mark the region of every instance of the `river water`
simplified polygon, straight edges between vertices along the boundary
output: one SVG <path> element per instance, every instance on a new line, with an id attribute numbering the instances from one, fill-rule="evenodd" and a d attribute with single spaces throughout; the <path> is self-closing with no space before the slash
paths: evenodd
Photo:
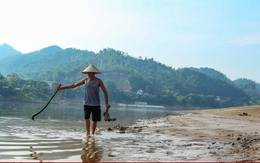
<path id="1" fill-rule="evenodd" d="M 114 137 L 119 137 L 114 134 L 105 134 L 98 137 L 100 138 L 85 143 L 82 138 L 85 134 L 83 107 L 81 103 L 77 104 L 50 104 L 42 113 L 35 117 L 35 121 L 31 120 L 31 115 L 42 109 L 45 104 L 43 103 L 15 103 L 1 102 L 0 100 L 0 162 L 9 161 L 24 161 L 28 162 L 43 161 L 72 161 L 81 162 L 105 161 L 102 157 L 102 147 L 104 142 L 109 143 L 109 140 Z M 143 108 L 112 107 L 109 111 L 111 118 L 116 118 L 116 121 L 107 122 L 102 119 L 98 124 L 97 130 L 105 130 L 110 127 L 113 127 L 119 124 L 122 126 L 130 126 L 135 124 L 137 120 L 142 119 L 159 116 L 165 114 L 175 114 L 173 110 L 167 109 Z M 124 135 L 121 139 L 125 139 Z M 102 108 L 103 112 L 106 110 Z"/>

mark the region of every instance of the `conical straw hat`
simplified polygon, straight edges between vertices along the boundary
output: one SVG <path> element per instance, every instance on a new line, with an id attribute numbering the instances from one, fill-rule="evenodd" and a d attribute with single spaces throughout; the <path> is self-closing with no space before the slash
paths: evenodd
<path id="1" fill-rule="evenodd" d="M 92 64 L 90 64 L 86 69 L 81 72 L 85 74 L 86 74 L 90 72 L 93 72 L 97 74 L 102 73 Z"/>

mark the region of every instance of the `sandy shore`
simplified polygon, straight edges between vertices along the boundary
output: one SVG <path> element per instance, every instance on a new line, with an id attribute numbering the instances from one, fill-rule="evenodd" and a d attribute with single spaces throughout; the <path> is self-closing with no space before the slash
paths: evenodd
<path id="1" fill-rule="evenodd" d="M 215 161 L 219 162 L 226 161 L 237 161 L 241 162 L 248 161 L 260 161 L 260 106 L 249 106 L 247 107 L 239 107 L 220 109 L 181 111 L 179 116 L 165 115 L 145 120 L 140 120 L 137 125 L 129 127 L 117 126 L 117 130 L 112 128 L 113 131 L 102 131 L 101 135 L 111 136 L 110 140 L 103 139 L 99 144 L 102 144 L 101 155 L 97 161 L 154 161 Z M 87 142 L 86 144 L 91 144 L 91 142 Z"/>

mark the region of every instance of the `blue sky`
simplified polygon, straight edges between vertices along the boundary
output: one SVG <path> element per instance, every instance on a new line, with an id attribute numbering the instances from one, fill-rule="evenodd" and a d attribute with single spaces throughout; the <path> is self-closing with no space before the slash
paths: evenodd
<path id="1" fill-rule="evenodd" d="M 57 45 L 64 49 L 70 47 L 97 52 L 105 48 L 113 48 L 125 52 L 134 57 L 150 58 L 176 69 L 186 67 L 210 67 L 223 73 L 232 80 L 243 77 L 260 82 L 260 75 L 258 75 L 260 56 L 260 1 L 258 0 L 72 0 L 0 0 L 0 18 L 1 22 L 0 31 L 0 44 L 6 43 L 12 46 L 17 50 L 26 53 L 41 49 L 51 45 Z"/>

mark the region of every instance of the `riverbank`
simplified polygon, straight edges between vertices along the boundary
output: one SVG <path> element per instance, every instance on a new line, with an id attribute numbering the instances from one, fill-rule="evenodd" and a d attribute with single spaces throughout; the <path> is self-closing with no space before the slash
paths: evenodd
<path id="1" fill-rule="evenodd" d="M 180 111 L 180 115 L 176 116 L 162 115 L 164 116 L 139 121 L 138 125 L 127 128 L 123 128 L 125 135 L 125 141 L 117 141 L 117 139 L 111 139 L 105 144 L 101 161 L 186 161 L 215 161 L 219 162 L 226 161 L 238 162 L 245 161 L 260 161 L 260 127 L 260 106 L 251 106 L 247 107 L 239 107 L 219 109 Z M 130 133 L 134 135 L 134 139 Z M 107 132 L 106 134 L 112 134 Z"/>
<path id="2" fill-rule="evenodd" d="M 0 117 L 1 132 L 0 153 L 0 162 L 96 162 L 200 162 L 258 162 L 260 159 L 260 131 L 259 127 L 260 123 L 260 106 L 251 106 L 249 107 L 239 107 L 218 109 L 200 110 L 192 110 L 178 111 L 178 115 L 167 115 L 167 113 L 157 114 L 162 116 L 155 117 L 153 116 L 145 116 L 151 118 L 139 120 L 133 125 L 133 123 L 124 123 L 130 118 L 137 117 L 141 112 L 132 112 L 128 114 L 129 109 L 120 109 L 115 112 L 110 111 L 112 117 L 116 117 L 117 121 L 109 122 L 102 121 L 98 125 L 96 135 L 89 137 L 84 137 L 85 133 L 84 122 L 82 119 L 82 113 L 72 108 L 67 110 L 54 108 L 46 110 L 50 116 L 49 118 L 39 118 L 34 122 L 30 118 L 16 117 L 15 113 L 19 115 L 28 110 L 28 107 L 15 109 L 14 116 L 7 116 L 12 113 L 7 111 L 11 109 L 6 110 L 4 116 Z M 74 110 L 71 120 L 68 115 L 64 120 L 61 118 L 57 118 L 58 115 L 63 116 L 73 110 Z M 153 109 L 144 114 L 149 114 Z"/>

